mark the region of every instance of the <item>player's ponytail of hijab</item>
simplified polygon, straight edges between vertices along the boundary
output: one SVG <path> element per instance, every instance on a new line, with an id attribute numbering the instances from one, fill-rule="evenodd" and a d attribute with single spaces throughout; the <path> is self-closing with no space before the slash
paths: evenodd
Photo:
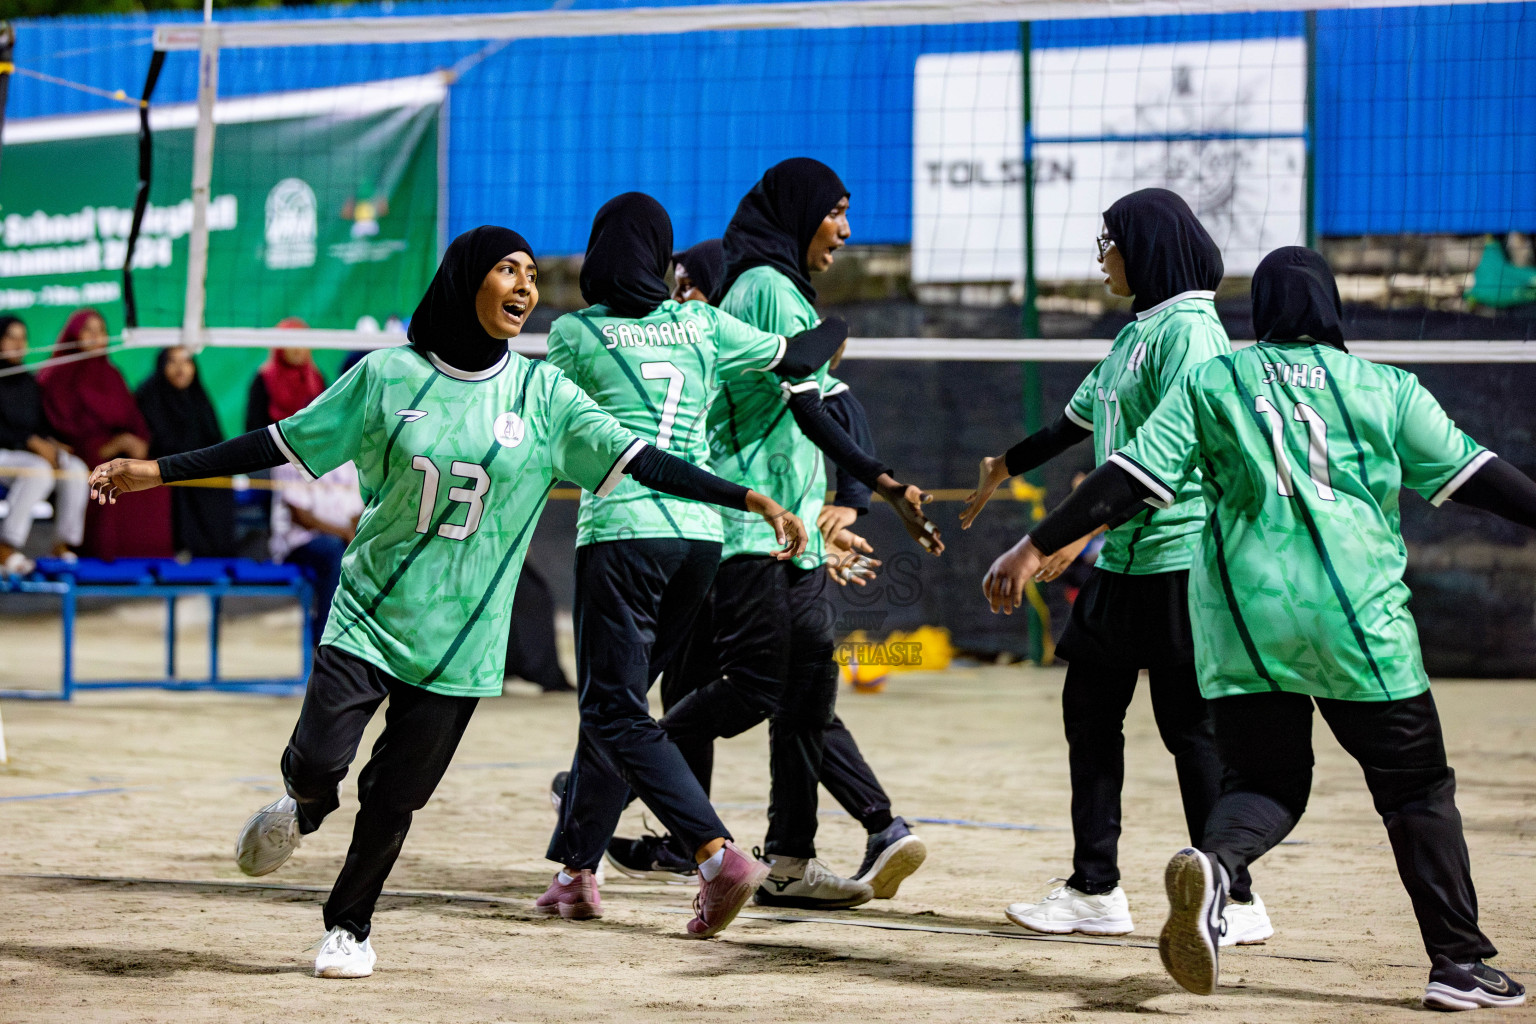
<path id="1" fill-rule="evenodd" d="M 604 305 L 622 317 L 639 318 L 649 314 L 671 295 L 666 280 L 673 243 L 673 231 L 669 216 L 659 202 L 645 193 L 627 192 L 607 201 L 595 215 L 579 280 L 582 297 L 591 305 Z"/>
<path id="2" fill-rule="evenodd" d="M 821 224 L 839 202 L 850 194 L 834 170 L 817 160 L 802 157 L 789 159 L 772 166 L 742 199 L 722 238 L 726 272 L 717 292 L 709 296 L 717 305 L 742 273 L 757 266 L 770 266 L 786 275 L 810 303 L 817 299 L 806 262 L 807 250 Z"/>
<path id="3" fill-rule="evenodd" d="M 1256 339 L 1261 342 L 1311 340 L 1345 349 L 1342 327 L 1342 303 L 1335 279 L 1326 261 L 1319 253 L 1305 247 L 1289 246 L 1277 249 L 1266 256 L 1256 268 L 1252 281 L 1252 316 Z"/>
<path id="4" fill-rule="evenodd" d="M 1224 275 L 1224 264 L 1217 245 L 1184 200 L 1171 190 L 1148 187 L 1118 199 L 1102 214 L 1106 231 L 1124 260 L 1127 281 L 1134 294 L 1133 313 L 1150 309 L 1182 293 L 1192 291 L 1215 291 Z"/>
<path id="5" fill-rule="evenodd" d="M 432 353 L 450 366 L 468 372 L 479 372 L 496 364 L 507 351 L 507 341 L 491 337 L 481 325 L 475 309 L 476 295 L 487 274 L 502 260 L 519 251 L 534 259 L 533 249 L 519 233 L 503 227 L 484 225 L 463 233 L 451 242 L 435 275 L 411 319 L 408 330 L 409 341 L 421 354 Z"/>

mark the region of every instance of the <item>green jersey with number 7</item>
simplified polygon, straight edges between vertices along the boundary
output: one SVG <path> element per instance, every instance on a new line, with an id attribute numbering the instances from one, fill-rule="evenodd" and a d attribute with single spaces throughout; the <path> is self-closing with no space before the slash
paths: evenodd
<path id="1" fill-rule="evenodd" d="M 703 302 L 678 303 L 668 298 L 646 316 L 628 319 L 599 304 L 561 317 L 551 326 L 547 357 L 608 412 L 646 442 L 700 468 L 711 468 L 705 429 L 706 413 L 724 383 L 766 373 L 772 387 L 778 384 L 771 372 L 785 356 L 786 337 L 763 331 Z M 758 517 L 659 493 L 627 478 L 608 494 L 582 494 L 578 522 L 577 546 L 617 540 L 667 538 L 709 541 L 722 540 L 722 516 Z"/>
<path id="2" fill-rule="evenodd" d="M 1404 576 L 1407 552 L 1400 535 L 1400 488 L 1411 488 L 1438 506 L 1493 456 L 1456 427 L 1433 397 L 1408 372 L 1363 360 L 1336 347 L 1308 341 L 1265 343 L 1203 363 L 1161 402 L 1130 443 L 1109 458 L 1155 493 L 1163 504 L 1176 500 L 1181 482 L 1200 469 L 1208 516 L 1189 584 L 1200 689 L 1208 699 L 1252 692 L 1287 691 L 1334 699 L 1380 701 L 1413 697 L 1428 688 Z"/>
<path id="3" fill-rule="evenodd" d="M 512 597 L 535 523 L 556 480 L 569 480 L 600 495 L 615 489 L 628 462 L 646 446 L 553 366 L 511 353 L 483 372 L 466 373 L 408 346 L 372 352 L 306 408 L 268 428 L 283 455 L 311 479 L 351 460 L 356 463 L 365 508 L 343 562 L 341 579 L 321 643 L 346 651 L 407 682 L 450 696 L 496 696 L 501 690 Z"/>

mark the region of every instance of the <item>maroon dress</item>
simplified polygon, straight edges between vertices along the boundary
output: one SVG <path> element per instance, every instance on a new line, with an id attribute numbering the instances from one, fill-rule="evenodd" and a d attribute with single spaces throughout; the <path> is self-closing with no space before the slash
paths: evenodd
<path id="1" fill-rule="evenodd" d="M 128 432 L 149 442 L 151 434 L 121 373 L 103 356 L 47 367 L 38 374 L 45 413 L 56 437 L 72 447 L 76 455 L 92 468 L 106 460 L 101 449 L 116 436 Z M 81 555 L 100 558 L 173 556 L 171 494 L 165 487 L 119 495 L 115 504 L 89 503 Z M 78 352 L 78 332 L 86 318 L 81 312 L 71 317 L 60 336 L 54 355 Z"/>

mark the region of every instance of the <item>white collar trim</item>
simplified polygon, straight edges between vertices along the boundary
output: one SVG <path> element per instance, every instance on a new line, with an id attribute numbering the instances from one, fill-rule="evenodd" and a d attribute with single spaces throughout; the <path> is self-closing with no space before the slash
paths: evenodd
<path id="1" fill-rule="evenodd" d="M 1165 310 L 1176 303 L 1189 299 L 1199 299 L 1214 300 L 1216 292 L 1208 290 L 1193 290 L 1180 293 L 1162 302 L 1155 306 L 1137 313 L 1135 318 L 1139 321 L 1147 319 Z"/>
<path id="2" fill-rule="evenodd" d="M 499 374 L 506 366 L 510 358 L 510 348 L 498 362 L 482 371 L 474 372 L 465 371 L 454 367 L 440 359 L 434 352 L 425 353 L 427 359 L 437 370 L 445 375 L 457 380 L 469 382 L 475 382 L 487 380 Z"/>

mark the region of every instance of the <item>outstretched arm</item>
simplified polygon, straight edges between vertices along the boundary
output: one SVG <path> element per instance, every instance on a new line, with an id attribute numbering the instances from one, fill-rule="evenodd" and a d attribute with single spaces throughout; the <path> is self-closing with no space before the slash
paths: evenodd
<path id="1" fill-rule="evenodd" d="M 1053 424 L 1029 436 L 1008 450 L 1003 456 L 983 458 L 980 465 L 978 488 L 966 499 L 966 506 L 960 514 L 963 529 L 968 529 L 998 487 L 1010 477 L 1033 469 L 1078 443 L 1092 436 L 1092 431 L 1083 427 L 1063 413 Z"/>
<path id="2" fill-rule="evenodd" d="M 806 528 L 799 518 L 763 494 L 729 482 L 653 446 L 647 446 L 625 465 L 624 473 L 648 488 L 682 498 L 754 513 L 774 527 L 778 541 L 785 546 L 776 557 L 783 559 L 795 558 L 804 552 L 808 539 Z"/>
<path id="3" fill-rule="evenodd" d="M 1110 461 L 1099 467 L 1054 511 L 1038 524 L 1034 530 L 993 562 L 983 581 L 983 590 L 994 613 L 1001 611 L 1009 615 L 1022 602 L 1027 581 L 1036 576 L 1043 558 L 1103 525 L 1124 521 L 1144 508 L 1148 499 L 1157 497 L 1155 492 L 1118 465 Z"/>
<path id="4" fill-rule="evenodd" d="M 95 467 L 90 478 L 91 496 L 101 504 L 115 503 L 117 494 L 145 490 L 164 484 L 250 473 L 280 465 L 286 461 L 270 433 L 270 427 L 246 433 L 227 441 L 190 452 L 149 460 L 116 458 Z"/>
<path id="5" fill-rule="evenodd" d="M 1489 460 L 1453 493 L 1450 500 L 1486 510 L 1513 522 L 1536 529 L 1536 482 L 1500 457 Z"/>
<path id="6" fill-rule="evenodd" d="M 786 385 L 791 411 L 803 433 L 836 463 L 883 497 L 897 513 L 910 536 L 933 555 L 941 554 L 944 546 L 935 525 L 922 513 L 921 506 L 932 498 L 919 487 L 900 483 L 884 465 L 863 451 L 830 416 L 820 398 L 819 387 L 813 380 L 799 385 Z"/>
<path id="7" fill-rule="evenodd" d="M 841 317 L 829 316 L 815 327 L 787 339 L 784 355 L 774 367 L 773 372 L 784 378 L 798 378 L 810 375 L 830 360 L 848 337 L 848 325 Z"/>
<path id="8" fill-rule="evenodd" d="M 872 456 L 876 455 L 873 437 L 864 408 L 850 389 L 845 389 L 825 396 L 822 402 L 829 416 L 844 430 L 857 446 Z M 855 510 L 856 515 L 862 515 L 869 510 L 872 489 L 840 466 L 837 466 L 834 505 Z"/>

